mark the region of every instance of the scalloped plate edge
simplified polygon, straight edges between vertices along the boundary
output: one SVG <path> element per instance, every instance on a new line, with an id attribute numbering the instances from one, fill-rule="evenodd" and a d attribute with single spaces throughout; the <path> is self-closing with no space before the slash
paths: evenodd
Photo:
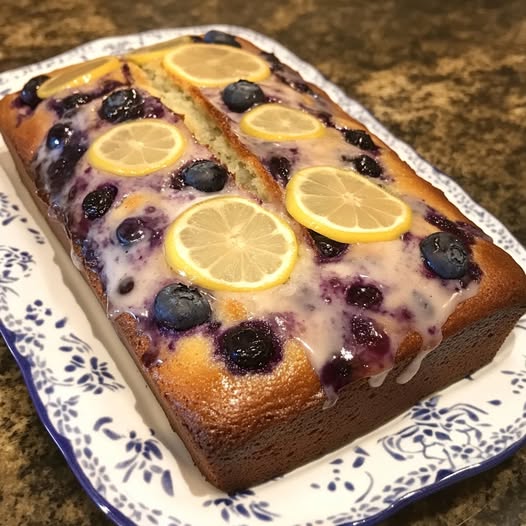
<path id="1" fill-rule="evenodd" d="M 70 440 L 63 436 L 51 422 L 49 418 L 48 413 L 36 389 L 28 360 L 21 354 L 17 348 L 13 332 L 8 329 L 0 319 L 0 334 L 6 342 L 7 347 L 12 354 L 21 372 L 23 380 L 27 387 L 29 394 L 37 413 L 38 417 L 66 460 L 68 465 L 86 493 L 90 498 L 101 510 L 110 519 L 120 526 L 135 526 L 135 524 L 106 500 L 94 487 L 85 475 L 83 469 L 78 463 L 72 448 Z"/>

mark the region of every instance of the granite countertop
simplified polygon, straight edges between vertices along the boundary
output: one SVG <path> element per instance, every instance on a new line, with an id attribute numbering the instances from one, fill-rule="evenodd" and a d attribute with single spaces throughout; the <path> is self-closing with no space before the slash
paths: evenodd
<path id="1" fill-rule="evenodd" d="M 258 3 L 256 15 L 250 3 L 240 0 L 190 2 L 186 0 L 137 0 L 131 9 L 125 0 L 43 0 L 37 3 L 26 0 L 2 0 L 2 18 L 10 23 L 0 25 L 0 71 L 35 62 L 96 38 L 131 33 L 156 28 L 215 23 L 227 23 L 245 26 L 274 37 L 370 109 L 393 133 L 413 146 L 424 157 L 462 185 L 475 200 L 500 219 L 521 242 L 526 245 L 526 75 L 526 4 L 523 0 L 458 2 L 454 0 L 388 0 L 381 2 L 330 0 L 270 0 Z M 77 525 L 110 524 L 103 514 L 87 497 L 37 417 L 16 364 L 0 338 L 0 523 L 7 525 Z M 503 526 L 526 525 L 526 452 L 524 448 L 501 465 L 411 505 L 381 524 L 385 526 L 436 526 L 440 525 Z"/>

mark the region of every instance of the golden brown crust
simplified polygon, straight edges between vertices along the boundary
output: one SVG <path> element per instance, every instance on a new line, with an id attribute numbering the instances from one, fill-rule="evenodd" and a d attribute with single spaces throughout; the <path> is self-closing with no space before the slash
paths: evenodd
<path id="1" fill-rule="evenodd" d="M 47 131 L 51 126 L 53 122 L 53 115 L 40 104 L 29 116 L 20 116 L 20 112 L 16 110 L 15 106 L 19 93 L 14 93 L 7 96 L 0 101 L 0 128 L 4 136 L 9 139 L 17 155 L 26 166 L 30 164 Z"/>
<path id="2" fill-rule="evenodd" d="M 150 340 L 138 331 L 136 320 L 130 314 L 122 314 L 112 322 L 162 405 L 171 423 L 186 444 L 195 461 L 209 480 L 220 488 L 230 491 L 251 485 L 282 473 L 331 450 L 376 427 L 412 405 L 421 398 L 462 378 L 490 361 L 517 320 L 526 307 L 526 276 L 510 256 L 485 239 L 479 238 L 473 248 L 474 258 L 482 270 L 483 276 L 478 294 L 461 304 L 444 325 L 444 342 L 425 360 L 425 365 L 411 382 L 402 386 L 396 382 L 397 373 L 403 370 L 420 350 L 421 339 L 416 333 L 406 337 L 397 354 L 395 369 L 381 388 L 373 388 L 363 379 L 350 384 L 339 393 L 340 400 L 334 407 L 324 410 L 325 398 L 319 380 L 301 347 L 292 341 L 285 346 L 284 359 L 270 375 L 237 376 L 230 374 L 222 362 L 214 358 L 214 351 L 209 340 L 197 336 L 180 340 L 175 352 L 161 348 L 160 364 L 147 368 L 141 358 L 150 350 Z M 36 193 L 30 165 L 37 149 L 56 117 L 42 104 L 30 115 L 19 121 L 19 111 L 13 104 L 17 94 L 6 97 L 0 104 L 0 129 L 14 158 L 23 181 L 32 194 Z M 374 138 L 388 152 L 384 160 L 397 177 L 398 188 L 405 193 L 416 196 L 452 220 L 468 221 L 439 191 L 421 179 L 378 139 Z M 236 150 L 259 174 L 270 194 L 281 201 L 281 190 L 254 155 L 239 141 L 220 112 L 202 97 L 197 89 L 186 86 L 194 98 L 216 121 Z M 84 263 L 82 273 L 104 306 L 105 300 L 103 285 L 98 275 Z M 68 252 L 72 246 L 62 225 L 48 218 L 55 233 Z M 365 129 L 330 101 L 332 111 L 351 127 Z M 48 203 L 37 200 L 46 218 Z M 76 256 L 82 261 L 80 247 L 73 245 Z M 310 87 L 322 97 L 329 98 L 315 86 Z M 147 88 L 148 79 L 140 77 L 140 85 Z M 133 74 L 137 80 L 141 75 L 138 70 Z"/>

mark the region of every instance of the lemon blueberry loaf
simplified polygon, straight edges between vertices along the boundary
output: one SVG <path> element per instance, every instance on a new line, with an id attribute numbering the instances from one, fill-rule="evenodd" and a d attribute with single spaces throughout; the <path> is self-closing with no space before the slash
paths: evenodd
<path id="1" fill-rule="evenodd" d="M 8 96 L 0 102 L 0 128 L 21 175 L 56 233 L 85 276 L 202 473 L 216 486 L 229 492 L 268 480 L 334 449 L 388 421 L 425 396 L 460 379 L 489 363 L 526 307 L 526 275 L 516 263 L 428 183 L 418 177 L 385 144 L 277 58 L 236 37 L 212 30 L 204 36 L 186 37 L 130 53 L 125 58 L 106 57 L 30 79 L 20 92 Z"/>

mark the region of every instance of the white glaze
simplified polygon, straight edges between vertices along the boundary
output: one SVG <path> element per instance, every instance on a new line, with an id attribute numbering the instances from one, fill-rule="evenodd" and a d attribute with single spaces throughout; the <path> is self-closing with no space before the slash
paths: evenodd
<path id="1" fill-rule="evenodd" d="M 390 371 L 390 369 L 388 369 L 376 375 L 370 377 L 368 380 L 370 387 L 375 388 L 381 387 L 382 386 Z"/>
<path id="2" fill-rule="evenodd" d="M 407 200 L 414 213 L 410 239 L 352 245 L 338 261 L 320 263 L 314 250 L 309 243 L 301 239 L 297 264 L 288 282 L 268 290 L 255 293 L 232 293 L 204 290 L 213 304 L 236 300 L 244 306 L 250 319 L 264 318 L 273 321 L 283 340 L 296 339 L 302 343 L 315 370 L 319 373 L 334 355 L 343 354 L 350 360 L 366 356 L 363 345 L 355 345 L 350 337 L 350 322 L 355 317 L 370 319 L 389 336 L 389 353 L 366 363 L 357 374 L 371 378 L 370 385 L 380 385 L 393 365 L 396 351 L 409 333 L 416 332 L 422 336 L 422 351 L 399 379 L 408 381 L 416 372 L 425 354 L 440 343 L 442 326 L 459 303 L 476 293 L 479 285 L 473 281 L 463 290 L 456 280 L 447 281 L 425 275 L 417 241 L 437 229 L 424 221 L 425 205 L 412 198 Z M 92 189 L 109 182 L 119 186 L 119 193 L 112 209 L 102 218 L 91 223 L 88 238 L 96 246 L 107 294 L 109 316 L 113 317 L 123 312 L 129 312 L 141 322 L 150 319 L 154 297 L 162 287 L 174 281 L 188 282 L 184 276 L 177 275 L 166 263 L 161 242 L 152 247 L 142 241 L 124 250 L 115 239 L 115 229 L 126 216 L 149 216 L 148 207 L 156 207 L 151 214 L 161 232 L 188 206 L 217 194 L 206 194 L 187 187 L 180 190 L 170 188 L 171 175 L 192 159 L 211 159 L 214 155 L 197 143 L 181 121 L 167 113 L 166 119 L 178 127 L 186 139 L 186 150 L 174 165 L 144 177 L 126 178 L 100 172 L 89 167 L 84 158 L 78 163 L 74 177 L 64 188 L 62 196 L 74 223 L 82 220 L 82 199 Z M 329 127 L 322 138 L 273 144 L 244 136 L 244 140 L 258 156 L 288 154 L 294 149 L 294 170 L 315 164 L 342 166 L 342 155 L 353 156 L 363 152 L 346 142 L 337 130 Z M 345 299 L 345 288 L 358 281 L 376 286 L 383 293 L 383 302 L 377 310 L 365 309 L 348 304 Z M 89 142 L 109 127 L 108 123 L 100 123 L 97 112 L 99 102 L 95 101 L 79 109 L 72 121 L 73 128 L 86 132 Z M 309 99 L 271 78 L 264 87 L 293 105 Z M 118 282 L 125 277 L 135 277 L 135 287 L 128 295 L 118 293 Z M 54 158 L 42 144 L 36 160 L 44 169 Z M 72 199 L 65 198 L 77 179 L 84 179 L 88 186 Z M 222 192 L 248 196 L 230 181 Z M 326 102 L 311 98 L 312 109 L 325 110 Z M 139 195 L 142 199 L 130 207 L 128 197 Z M 217 102 L 218 90 L 207 90 L 208 95 Z M 238 122 L 240 115 L 229 113 L 228 117 Z M 216 319 L 225 326 L 232 322 L 218 318 L 215 310 Z M 283 211 L 274 208 L 274 212 L 286 217 Z M 294 225 L 301 238 L 302 228 Z M 394 174 L 387 173 L 388 179 L 395 180 Z"/>
<path id="3" fill-rule="evenodd" d="M 434 350 L 434 347 L 430 347 L 419 352 L 405 369 L 402 373 L 397 376 L 396 381 L 400 384 L 404 384 L 412 380 L 419 371 L 422 364 L 425 358 L 428 354 Z"/>

